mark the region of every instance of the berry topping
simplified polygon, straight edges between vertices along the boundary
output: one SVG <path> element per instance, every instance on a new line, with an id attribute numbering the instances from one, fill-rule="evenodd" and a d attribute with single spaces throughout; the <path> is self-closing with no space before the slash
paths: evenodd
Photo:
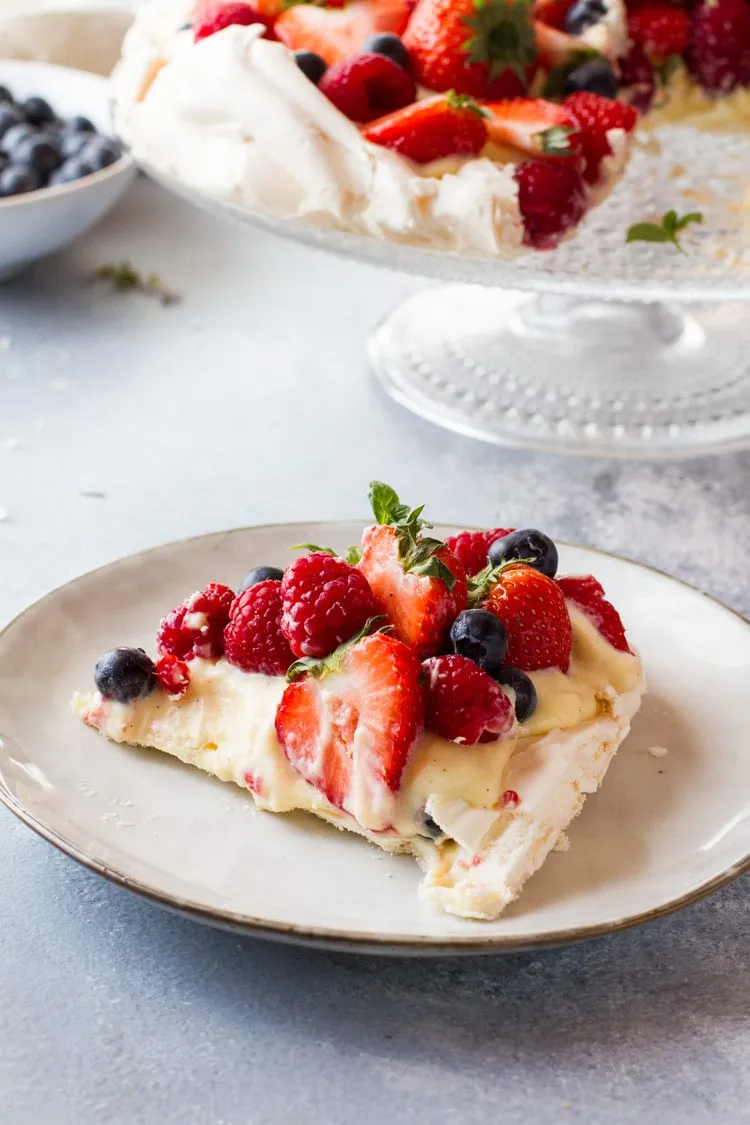
<path id="1" fill-rule="evenodd" d="M 194 593 L 167 614 L 161 623 L 157 637 L 157 645 L 160 653 L 168 653 L 182 660 L 189 660 L 194 658 L 213 659 L 220 657 L 223 651 L 223 635 L 235 594 L 225 585 L 211 583 L 201 590 Z"/>
<path id="2" fill-rule="evenodd" d="M 294 660 L 294 655 L 282 630 L 281 623 L 283 605 L 281 583 L 272 578 L 254 584 L 241 591 L 231 606 L 229 622 L 224 631 L 224 648 L 226 660 L 247 672 L 261 673 L 267 675 L 284 675 Z"/>
<path id="3" fill-rule="evenodd" d="M 82 158 L 92 165 L 95 171 L 101 170 L 115 163 L 122 155 L 122 149 L 118 142 L 106 137 L 96 136 L 91 138 L 81 152 Z"/>
<path id="4" fill-rule="evenodd" d="M 445 541 L 446 545 L 461 562 L 469 576 L 474 576 L 488 564 L 488 548 L 496 540 L 508 534 L 511 529 L 503 528 L 497 528 L 492 530 L 464 531 L 452 536 L 447 537 Z"/>
<path id="5" fill-rule="evenodd" d="M 7 151 L 4 139 L 10 130 L 16 126 L 21 125 L 24 121 L 22 113 L 15 105 L 4 102 L 0 104 L 0 137 L 3 141 L 3 149 Z"/>
<path id="6" fill-rule="evenodd" d="M 539 156 L 569 158 L 577 153 L 576 122 L 569 112 L 561 105 L 539 98 L 517 98 L 483 106 L 491 114 L 486 122 L 489 138 L 498 143 L 513 146 L 532 155 Z"/>
<path id="7" fill-rule="evenodd" d="M 360 53 L 364 41 L 371 35 L 382 33 L 402 34 L 409 18 L 408 0 L 353 0 L 344 6 L 340 4 L 324 6 L 307 3 L 299 3 L 288 6 L 281 13 L 274 26 L 275 35 L 292 50 L 307 50 L 321 56 L 329 66 L 352 59 Z"/>
<path id="8" fill-rule="evenodd" d="M 490 546 L 488 556 L 493 568 L 511 560 L 522 560 L 548 577 L 554 577 L 557 571 L 558 561 L 558 553 L 554 543 L 546 534 L 534 529 L 524 529 L 511 532 L 496 540 Z"/>
<path id="9" fill-rule="evenodd" d="M 30 135 L 14 147 L 13 162 L 33 169 L 43 177 L 49 176 L 63 162 L 58 138 L 50 133 L 38 133 Z"/>
<path id="10" fill-rule="evenodd" d="M 380 33 L 366 37 L 362 47 L 362 52 L 380 54 L 391 59 L 406 70 L 409 66 L 409 54 L 401 38 L 397 35 L 390 33 Z"/>
<path id="11" fill-rule="evenodd" d="M 421 659 L 433 655 L 445 647 L 450 626 L 457 615 L 466 607 L 467 593 L 464 567 L 442 541 L 425 536 L 422 531 L 430 525 L 421 519 L 422 508 L 411 510 L 402 504 L 393 489 L 381 482 L 371 482 L 370 499 L 378 525 L 365 529 L 362 541 L 362 555 L 359 566 L 369 583 L 380 611 L 393 626 L 397 637 L 415 650 Z"/>
<path id="12" fill-rule="evenodd" d="M 517 721 L 522 724 L 533 714 L 537 705 L 537 696 L 536 689 L 532 680 L 525 672 L 509 665 L 505 665 L 492 672 L 493 679 L 504 686 L 511 688 L 515 694 L 515 712 Z"/>
<path id="13" fill-rule="evenodd" d="M 450 93 L 447 95 L 424 99 L 374 122 L 363 130 L 364 137 L 371 142 L 391 148 L 418 163 L 426 163 L 451 155 L 477 155 L 487 142 L 487 130 L 483 111 L 466 96 Z"/>
<path id="14" fill-rule="evenodd" d="M 654 98 L 656 87 L 656 78 L 654 69 L 643 49 L 637 44 L 632 44 L 629 49 L 627 55 L 618 60 L 620 71 L 621 85 L 628 103 L 641 113 L 646 113 L 650 108 Z"/>
<path id="15" fill-rule="evenodd" d="M 294 52 L 294 58 L 298 67 L 302 72 L 313 84 L 318 85 L 327 69 L 327 64 L 321 56 L 312 51 L 306 50 L 299 50 Z"/>
<path id="16" fill-rule="evenodd" d="M 710 93 L 728 94 L 738 87 L 750 85 L 750 7 L 746 0 L 699 0 L 692 12 L 692 20 L 686 60 L 690 73 L 703 89 Z"/>
<path id="17" fill-rule="evenodd" d="M 525 92 L 535 64 L 535 35 L 531 19 L 529 0 L 419 0 L 410 19 L 404 40 L 417 81 L 429 89 L 440 91 L 453 90 L 480 98 L 497 99 L 519 96 Z"/>
<path id="18" fill-rule="evenodd" d="M 107 653 L 99 659 L 95 667 L 94 676 L 96 687 L 104 698 L 124 703 L 149 695 L 155 688 L 157 683 L 153 662 L 143 649 L 122 647 Z"/>
<path id="19" fill-rule="evenodd" d="M 276 733 L 283 752 L 293 767 L 333 805 L 346 811 L 367 828 L 384 829 L 391 825 L 391 794 L 397 790 L 411 750 L 422 730 L 423 710 L 419 663 L 412 652 L 393 636 L 378 632 L 345 646 L 304 677 L 287 686 L 276 714 Z"/>
<path id="20" fill-rule="evenodd" d="M 79 133 L 96 134 L 96 128 L 89 118 L 82 115 L 75 115 L 68 120 L 66 124 L 67 130 L 72 133 Z"/>
<path id="21" fill-rule="evenodd" d="M 591 92 L 609 99 L 616 99 L 619 85 L 611 65 L 605 60 L 586 61 L 569 72 L 563 84 L 563 92 L 565 96 L 578 92 Z"/>
<path id="22" fill-rule="evenodd" d="M 238 0 L 200 0 L 196 11 L 194 27 L 194 37 L 196 42 L 234 25 L 249 26 L 255 24 L 261 24 L 269 31 L 272 23 L 252 5 Z"/>
<path id="23" fill-rule="evenodd" d="M 568 670 L 572 647 L 572 627 L 562 591 L 556 582 L 526 564 L 511 564 L 489 574 L 478 591 L 482 607 L 495 614 L 505 625 L 508 636 L 507 661 L 523 671 L 530 672 L 550 667 L 559 667 L 564 671 Z"/>
<path id="24" fill-rule="evenodd" d="M 572 161 L 550 161 L 534 160 L 523 162 L 516 167 L 514 175 L 518 186 L 518 202 L 524 225 L 524 243 L 537 249 L 553 249 L 564 234 L 579 223 L 587 209 L 587 196 L 582 178 Z"/>
<path id="25" fill-rule="evenodd" d="M 75 156 L 66 160 L 57 170 L 53 172 L 49 179 L 49 186 L 73 182 L 92 174 L 95 170 L 92 165 L 80 156 Z"/>
<path id="26" fill-rule="evenodd" d="M 494 614 L 482 609 L 468 609 L 459 614 L 453 623 L 450 633 L 451 643 L 455 652 L 471 660 L 484 670 L 493 675 L 502 663 L 507 652 L 508 642 L 507 633 L 504 625 Z"/>
<path id="27" fill-rule="evenodd" d="M 580 129 L 580 141 L 585 160 L 584 178 L 590 183 L 595 183 L 599 176 L 600 164 L 605 157 L 611 155 L 612 150 L 607 134 L 611 129 L 621 129 L 628 133 L 632 132 L 637 124 L 638 114 L 632 106 L 602 97 L 595 93 L 574 93 L 565 98 L 564 105 L 569 110 Z"/>
<path id="28" fill-rule="evenodd" d="M 448 740 L 468 745 L 491 740 L 484 735 L 499 737 L 512 729 L 514 721 L 512 703 L 499 684 L 467 657 L 459 655 L 435 656 L 423 663 L 426 727 Z"/>
<path id="29" fill-rule="evenodd" d="M 600 633 L 615 649 L 625 652 L 630 651 L 622 620 L 613 605 L 606 599 L 603 587 L 594 576 L 570 576 L 558 578 L 558 585 L 566 598 L 572 602 L 589 618 Z"/>
<path id="30" fill-rule="evenodd" d="M 286 568 L 281 586 L 283 605 L 281 627 L 295 655 L 299 657 L 325 657 L 360 631 L 368 620 L 377 616 L 379 611 L 365 575 L 343 559 L 317 550 L 297 559 Z"/>
<path id="31" fill-rule="evenodd" d="M 168 694 L 176 698 L 182 696 L 187 692 L 190 682 L 190 673 L 188 665 L 170 654 L 166 654 L 157 661 L 155 668 L 155 673 L 160 686 Z"/>
<path id="32" fill-rule="evenodd" d="M 563 30 L 571 36 L 580 36 L 584 31 L 600 22 L 606 16 L 608 9 L 605 0 L 575 0 L 566 12 L 563 24 Z"/>
<path id="33" fill-rule="evenodd" d="M 502 794 L 502 802 L 504 807 L 509 808 L 515 808 L 519 803 L 520 799 L 518 794 L 515 790 L 509 789 Z"/>
<path id="34" fill-rule="evenodd" d="M 39 127 L 50 124 L 55 120 L 55 114 L 51 106 L 44 98 L 37 96 L 32 96 L 25 100 L 21 105 L 21 109 L 26 120 L 35 127 Z"/>
<path id="35" fill-rule="evenodd" d="M 261 582 L 272 580 L 281 581 L 283 577 L 283 571 L 278 568 L 270 566 L 259 566 L 252 569 L 245 577 L 240 584 L 238 590 L 238 594 Z"/>
<path id="36" fill-rule="evenodd" d="M 410 105 L 416 100 L 416 89 L 413 79 L 399 64 L 381 54 L 369 53 L 335 64 L 327 70 L 320 83 L 320 89 L 339 110 L 352 121 L 365 123 Z"/>
<path id="37" fill-rule="evenodd" d="M 23 194 L 39 189 L 42 185 L 42 179 L 39 173 L 30 168 L 16 165 L 12 165 L 0 171 L 0 197 L 5 197 Z"/>
<path id="38" fill-rule="evenodd" d="M 672 56 L 682 56 L 687 46 L 690 30 L 690 16 L 684 9 L 671 3 L 661 2 L 646 2 L 628 11 L 628 32 L 631 41 L 640 45 L 648 57 L 655 66 L 663 66 Z"/>

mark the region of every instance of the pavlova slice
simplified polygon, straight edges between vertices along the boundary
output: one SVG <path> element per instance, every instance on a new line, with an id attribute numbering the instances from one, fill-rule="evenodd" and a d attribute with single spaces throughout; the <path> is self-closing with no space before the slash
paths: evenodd
<path id="1" fill-rule="evenodd" d="M 385 849 L 413 854 L 425 872 L 422 892 L 450 913 L 472 918 L 494 918 L 517 896 L 599 784 L 625 735 L 645 689 L 640 659 L 629 647 L 620 618 L 594 577 L 557 577 L 557 549 L 547 536 L 535 530 L 465 531 L 444 541 L 429 536 L 420 509 L 409 510 L 386 484 L 372 483 L 371 498 L 376 521 L 345 557 L 309 543 L 285 569 L 255 567 L 236 593 L 214 582 L 189 597 L 162 619 L 154 661 L 141 649 L 118 648 L 104 655 L 95 668 L 96 692 L 74 697 L 73 708 L 84 721 L 116 742 L 152 747 L 251 791 L 258 808 L 275 813 L 304 809 Z"/>

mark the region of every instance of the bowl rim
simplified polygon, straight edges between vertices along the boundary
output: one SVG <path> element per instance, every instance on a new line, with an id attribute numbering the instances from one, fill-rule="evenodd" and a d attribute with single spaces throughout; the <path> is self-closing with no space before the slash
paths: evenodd
<path id="1" fill-rule="evenodd" d="M 47 186 L 14 196 L 0 197 L 0 212 L 16 207 L 37 203 L 43 198 L 59 198 L 117 177 L 130 169 L 135 169 L 135 159 L 127 148 L 116 162 L 79 180 L 57 185 Z M 33 60 L 0 58 L 0 76 L 4 68 L 37 69 L 78 76 L 82 75 L 96 84 L 107 85 L 109 79 L 95 73 L 61 65 Z"/>

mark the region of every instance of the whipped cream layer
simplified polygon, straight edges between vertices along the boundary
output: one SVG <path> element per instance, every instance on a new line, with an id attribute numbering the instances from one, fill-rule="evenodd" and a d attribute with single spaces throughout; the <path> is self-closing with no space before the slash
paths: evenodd
<path id="1" fill-rule="evenodd" d="M 275 813 L 302 809 L 364 836 L 388 851 L 411 851 L 427 873 L 423 891 L 448 911 L 471 917 L 494 917 L 518 894 L 525 879 L 536 870 L 582 804 L 586 792 L 594 792 L 626 731 L 644 688 L 639 657 L 614 650 L 575 607 L 569 604 L 574 634 L 573 656 L 568 674 L 553 668 L 533 675 L 540 702 L 529 722 L 494 742 L 464 747 L 425 731 L 414 747 L 398 790 L 378 826 L 364 809 L 356 819 L 334 806 L 290 765 L 277 742 L 274 726 L 276 708 L 286 685 L 284 678 L 245 673 L 223 660 L 191 662 L 191 684 L 185 697 L 173 699 L 158 689 L 146 698 L 123 704 L 103 699 L 98 693 L 74 696 L 73 709 L 85 721 L 112 740 L 155 748 L 252 792 L 258 807 Z M 436 840 L 425 838 L 425 811 L 444 835 Z M 518 805 L 505 806 L 502 795 L 510 789 L 518 796 Z"/>
<path id="2" fill-rule="evenodd" d="M 252 211 L 408 244 L 512 259 L 521 251 L 524 232 L 512 164 L 527 158 L 516 151 L 499 160 L 484 156 L 421 167 L 388 149 L 366 142 L 358 130 L 300 71 L 287 47 L 263 38 L 261 27 L 231 27 L 194 44 L 191 32 L 178 30 L 192 7 L 184 0 L 153 0 L 142 7 L 125 40 L 122 59 L 114 75 L 117 128 L 141 160 L 197 190 L 229 200 Z M 621 129 L 609 133 L 613 155 L 602 163 L 602 180 L 591 193 L 591 203 L 600 202 L 619 178 L 628 159 L 630 140 Z"/>

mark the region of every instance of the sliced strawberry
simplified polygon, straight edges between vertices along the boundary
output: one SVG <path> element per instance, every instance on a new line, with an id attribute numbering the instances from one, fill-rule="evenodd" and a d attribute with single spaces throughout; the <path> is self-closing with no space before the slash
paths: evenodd
<path id="1" fill-rule="evenodd" d="M 364 137 L 373 143 L 385 146 L 418 163 L 425 163 L 452 155 L 478 155 L 487 141 L 486 121 L 478 105 L 466 96 L 451 94 L 424 99 L 373 122 L 363 130 Z"/>
<path id="2" fill-rule="evenodd" d="M 481 606 L 495 614 L 505 625 L 508 635 L 507 663 L 526 672 L 531 672 L 551 667 L 559 667 L 564 671 L 568 670 L 572 647 L 572 627 L 562 591 L 557 583 L 537 570 L 522 564 L 508 566 L 490 580 L 489 588 L 480 601 Z"/>
<path id="3" fill-rule="evenodd" d="M 569 111 L 556 103 L 540 98 L 518 98 L 494 103 L 481 103 L 491 116 L 485 121 L 489 138 L 496 143 L 513 146 L 533 156 L 569 158 L 577 153 L 577 125 Z"/>
<path id="4" fill-rule="evenodd" d="M 592 575 L 586 576 L 569 576 L 558 578 L 557 583 L 567 600 L 571 601 L 589 618 L 600 633 L 615 649 L 626 652 L 630 650 L 622 620 L 613 605 L 606 599 L 603 587 Z"/>
<path id="5" fill-rule="evenodd" d="M 397 792 L 408 757 L 423 727 L 423 707 L 419 663 L 412 651 L 394 637 L 380 632 L 345 646 L 331 666 L 336 670 L 322 669 L 320 675 L 309 674 L 286 688 L 276 713 L 276 733 L 283 752 L 294 769 L 334 805 L 350 814 L 362 826 L 379 832 L 392 825 L 393 793 Z"/>
<path id="6" fill-rule="evenodd" d="M 293 50 L 309 50 L 321 56 L 329 66 L 342 62 L 358 54 L 365 39 L 374 34 L 383 33 L 403 34 L 409 17 L 409 10 L 406 0 L 354 0 L 343 8 L 321 7 L 315 4 L 299 3 L 287 8 L 278 18 L 274 27 L 276 37 Z"/>

